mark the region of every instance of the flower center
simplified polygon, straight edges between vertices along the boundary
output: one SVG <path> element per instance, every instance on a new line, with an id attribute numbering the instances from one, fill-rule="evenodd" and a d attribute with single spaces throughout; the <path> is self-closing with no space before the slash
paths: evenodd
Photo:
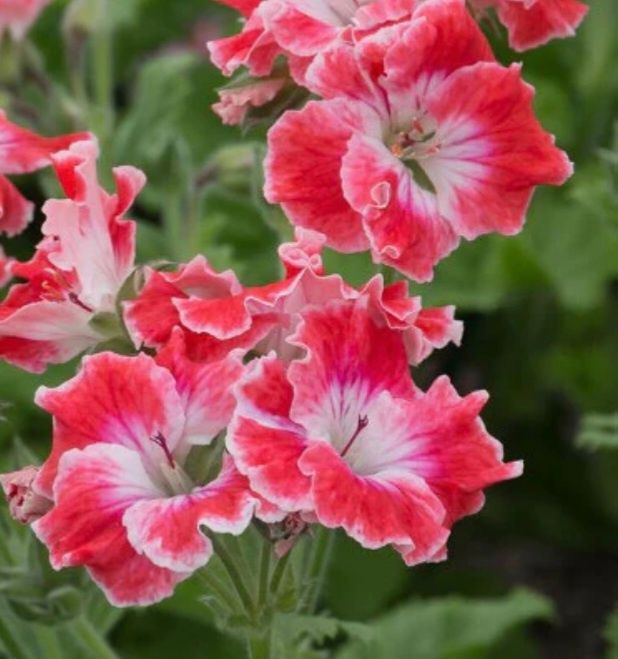
<path id="1" fill-rule="evenodd" d="M 401 160 L 411 171 L 416 182 L 425 190 L 435 192 L 435 187 L 420 163 L 426 159 L 436 155 L 440 152 L 441 145 L 436 136 L 436 125 L 432 119 L 423 113 L 415 115 L 412 119 L 408 130 L 396 132 L 390 142 L 389 147 L 392 154 Z"/>
<path id="2" fill-rule="evenodd" d="M 192 480 L 174 458 L 166 439 L 162 433 L 159 431 L 149 438 L 155 444 L 161 448 L 165 459 L 165 461 L 158 465 L 158 473 L 162 477 L 163 485 L 171 495 L 189 493 L 193 490 L 194 484 Z"/>
<path id="3" fill-rule="evenodd" d="M 167 443 L 166 439 L 159 430 L 156 434 L 151 437 L 150 436 L 150 440 L 157 445 L 162 449 L 168 464 L 170 468 L 174 469 L 176 465 L 172 454 Z"/>
<path id="4" fill-rule="evenodd" d="M 342 458 L 345 457 L 359 436 L 363 429 L 367 427 L 369 420 L 367 416 L 363 416 L 359 415 L 357 427 L 351 438 L 347 442 L 342 450 L 340 455 Z"/>

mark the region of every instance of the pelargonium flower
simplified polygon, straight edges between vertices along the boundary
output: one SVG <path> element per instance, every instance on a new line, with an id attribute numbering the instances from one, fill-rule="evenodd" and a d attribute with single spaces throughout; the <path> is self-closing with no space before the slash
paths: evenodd
<path id="1" fill-rule="evenodd" d="M 243 0 L 220 0 L 242 13 L 246 22 L 240 34 L 209 42 L 208 46 L 213 63 L 227 75 L 243 65 L 255 76 L 269 75 L 277 55 L 284 54 L 287 58 L 291 74 L 299 84 L 304 84 L 304 75 L 308 66 L 316 55 L 343 38 L 350 41 L 357 41 L 382 26 L 409 18 L 415 8 L 423 0 L 366 0 L 358 2 L 347 2 L 343 0 Z"/>
<path id="2" fill-rule="evenodd" d="M 13 236 L 23 231 L 30 221 L 33 213 L 33 205 L 23 197 L 17 189 L 4 175 L 29 173 L 43 168 L 52 164 L 52 155 L 56 152 L 69 148 L 74 142 L 91 138 L 89 133 L 75 133 L 48 138 L 37 135 L 9 121 L 4 112 L 0 110 L 0 232 Z M 2 27 L 4 3 L 0 0 L 0 32 Z M 28 2 L 9 3 L 9 5 L 28 5 Z"/>
<path id="3" fill-rule="evenodd" d="M 536 185 L 563 183 L 572 173 L 571 163 L 537 121 L 532 108 L 533 89 L 522 81 L 518 64 L 505 69 L 494 61 L 489 45 L 460 0 L 427 0 L 417 9 L 410 24 L 388 27 L 354 45 L 344 43 L 316 57 L 307 74 L 307 86 L 328 100 L 310 102 L 300 111 L 287 111 L 269 131 L 265 191 L 268 201 L 280 203 L 293 223 L 324 232 L 331 247 L 348 253 L 370 249 L 375 262 L 388 264 L 420 282 L 431 279 L 434 265 L 456 247 L 461 237 L 471 240 L 490 231 L 509 235 L 519 232 Z"/>
<path id="4" fill-rule="evenodd" d="M 96 175 L 97 146 L 94 141 L 73 143 L 68 150 L 53 154 L 52 159 L 59 180 L 68 198 L 47 201 L 43 210 L 47 217 L 42 226 L 44 236 L 33 258 L 28 263 L 14 263 L 11 268 L 12 274 L 27 281 L 13 285 L 0 307 L 0 358 L 29 371 L 42 372 L 48 364 L 65 362 L 107 337 L 90 323 L 98 313 L 115 313 L 116 297 L 123 283 L 132 270 L 135 250 L 135 223 L 121 219 L 144 183 L 144 175 L 133 167 L 119 167 L 114 170 L 117 192 L 110 195 L 98 186 Z"/>
<path id="5" fill-rule="evenodd" d="M 521 462 L 503 463 L 501 444 L 489 435 L 478 415 L 488 396 L 482 391 L 461 398 L 445 376 L 438 379 L 425 394 L 416 388 L 411 379 L 401 335 L 374 323 L 365 300 L 336 302 L 303 313 L 303 324 L 289 341 L 306 351 L 305 357 L 286 364 L 273 354 L 254 361 L 235 389 L 238 402 L 227 436 L 227 446 L 241 472 L 245 474 L 256 492 L 286 511 L 331 528 L 340 528 L 368 549 L 392 545 L 409 565 L 446 558 L 445 544 L 454 521 L 480 510 L 484 502 L 483 488 L 522 473 Z"/>
<path id="6" fill-rule="evenodd" d="M 5 30 L 9 30 L 14 39 L 18 40 L 22 39 L 32 24 L 38 17 L 41 12 L 52 0 L 0 0 L 0 38 Z"/>
<path id="7" fill-rule="evenodd" d="M 240 475 L 227 455 L 218 476 L 208 483 L 192 472 L 191 446 L 209 443 L 227 425 L 235 403 L 230 390 L 243 368 L 238 354 L 231 354 L 219 362 L 197 363 L 187 358 L 182 335 L 177 333 L 156 360 L 143 354 L 131 358 L 106 352 L 85 358 L 78 376 L 56 389 L 39 389 L 35 401 L 54 417 L 53 449 L 35 481 L 35 488 L 55 502 L 52 510 L 32 525 L 36 535 L 47 545 L 54 569 L 84 565 L 112 604 L 119 606 L 150 604 L 170 595 L 176 584 L 207 563 L 213 552 L 212 542 L 200 527 L 206 527 L 209 532 L 239 534 L 247 527 L 260 500 L 250 492 L 246 478 Z"/>
<path id="8" fill-rule="evenodd" d="M 262 354 L 274 350 L 284 359 L 292 359 L 299 351 L 285 340 L 295 329 L 300 318 L 299 313 L 309 306 L 322 304 L 332 299 L 367 298 L 370 310 L 378 322 L 403 334 L 410 361 L 415 364 L 426 358 L 434 348 L 443 347 L 450 342 L 459 343 L 463 325 L 454 319 L 454 306 L 423 310 L 420 297 L 409 297 L 407 283 L 402 281 L 384 287 L 382 275 L 377 275 L 358 291 L 337 275 L 324 274 L 321 253 L 325 240 L 323 235 L 313 231 L 296 229 L 296 242 L 281 245 L 278 251 L 286 274 L 281 281 L 266 286 L 243 288 L 231 271 L 216 274 L 202 257 L 197 257 L 174 274 L 147 270 L 145 286 L 136 299 L 124 303 L 126 325 L 136 344 L 157 348 L 164 345 L 174 327 L 182 327 L 189 347 L 201 358 L 221 356 L 232 348 L 255 349 Z"/>
<path id="9" fill-rule="evenodd" d="M 509 36 L 509 43 L 512 48 L 518 51 L 523 51 L 542 45 L 555 38 L 572 37 L 588 12 L 588 6 L 577 0 L 472 0 L 472 6 L 481 11 L 489 7 L 495 7 L 499 19 L 507 28 Z"/>

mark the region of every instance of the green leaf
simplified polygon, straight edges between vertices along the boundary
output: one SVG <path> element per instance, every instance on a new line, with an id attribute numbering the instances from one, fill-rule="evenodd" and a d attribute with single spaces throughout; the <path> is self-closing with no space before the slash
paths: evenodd
<path id="1" fill-rule="evenodd" d="M 583 417 L 577 439 L 578 446 L 592 450 L 605 449 L 618 449 L 618 413 L 613 414 L 590 414 Z"/>
<path id="2" fill-rule="evenodd" d="M 516 590 L 508 596 L 496 599 L 472 600 L 459 597 L 451 597 L 440 599 L 411 601 L 382 616 L 373 625 L 375 640 L 370 649 L 356 643 L 350 644 L 337 655 L 337 659 L 461 659 L 488 659 L 493 655 L 484 653 L 509 631 L 535 619 L 551 619 L 553 611 L 551 603 L 544 597 L 527 590 Z"/>
<path id="3" fill-rule="evenodd" d="M 275 656 L 279 659 L 291 659 L 290 654 L 292 647 L 296 649 L 295 657 L 301 658 L 318 657 L 322 656 L 319 649 L 330 642 L 340 639 L 353 639 L 359 641 L 362 646 L 367 645 L 373 638 L 373 631 L 369 626 L 362 623 L 341 620 L 323 615 L 303 615 L 291 613 L 277 615 L 274 622 L 274 638 L 279 642 L 275 649 Z"/>

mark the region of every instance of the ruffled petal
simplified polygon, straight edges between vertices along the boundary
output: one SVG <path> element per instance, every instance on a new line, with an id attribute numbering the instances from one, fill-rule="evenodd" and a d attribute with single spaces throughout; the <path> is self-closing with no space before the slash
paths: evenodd
<path id="1" fill-rule="evenodd" d="M 8 120 L 5 113 L 0 110 L 0 174 L 21 174 L 35 171 L 51 164 L 51 158 L 52 154 L 70 147 L 74 142 L 93 139 L 92 134 L 85 132 L 69 134 L 56 137 L 42 137 L 15 124 Z M 1 29 L 2 16 L 0 10 L 0 27 Z"/>
<path id="2" fill-rule="evenodd" d="M 353 435 L 368 406 L 385 390 L 399 397 L 414 395 L 415 388 L 409 374 L 407 359 L 402 336 L 386 327 L 379 327 L 372 319 L 367 309 L 367 299 L 362 299 L 355 302 L 334 302 L 320 309 L 311 309 L 302 314 L 303 322 L 290 342 L 306 350 L 306 358 L 294 361 L 289 367 L 288 378 L 294 390 L 294 398 L 291 405 L 290 418 L 305 428 L 309 437 L 328 441 L 341 446 Z"/>
<path id="3" fill-rule="evenodd" d="M 509 34 L 509 45 L 519 52 L 540 46 L 555 38 L 564 38 L 573 36 L 588 12 L 588 6 L 577 0 L 537 0 L 528 7 L 528 3 L 515 0 L 504 0 L 497 3 L 497 10 L 500 21 L 507 27 Z"/>
<path id="4" fill-rule="evenodd" d="M 0 176 L 0 232 L 12 237 L 22 232 L 32 220 L 34 208 L 33 204 L 23 197 L 17 188 L 4 176 Z"/>
<path id="5" fill-rule="evenodd" d="M 374 261 L 392 266 L 418 281 L 427 281 L 432 278 L 434 265 L 451 252 L 458 244 L 459 240 L 452 228 L 440 215 L 435 195 L 421 187 L 415 181 L 413 172 L 387 150 L 381 141 L 356 134 L 350 142 L 342 163 L 342 177 L 344 194 L 350 205 L 362 215 L 366 232 L 369 237 Z"/>
<path id="6" fill-rule="evenodd" d="M 362 130 L 367 123 L 375 125 L 377 118 L 365 112 L 359 104 L 341 100 L 323 102 L 310 102 L 300 111 L 288 111 L 270 130 L 268 136 L 269 151 L 265 161 L 265 196 L 271 203 L 280 203 L 292 222 L 296 225 L 319 231 L 326 235 L 329 245 L 343 251 L 359 251 L 367 248 L 367 240 L 363 232 L 359 214 L 346 202 L 341 189 L 341 160 L 345 154 L 348 142 L 356 130 Z"/>
<path id="7" fill-rule="evenodd" d="M 168 451 L 173 452 L 179 444 L 184 423 L 184 410 L 172 374 L 144 354 L 129 358 L 107 352 L 84 358 L 81 370 L 74 378 L 54 389 L 40 387 L 34 401 L 54 417 L 54 439 L 51 453 L 41 470 L 36 484 L 44 494 L 50 493 L 60 458 L 67 450 L 101 442 L 125 446 L 140 455 L 146 464 L 156 468 L 166 457 L 162 447 L 151 439 L 159 434 L 165 439 Z"/>
<path id="8" fill-rule="evenodd" d="M 243 373 L 243 368 L 240 352 L 232 353 L 220 361 L 201 362 L 192 360 L 187 353 L 187 347 L 183 332 L 178 327 L 174 332 L 170 341 L 156 356 L 156 362 L 170 371 L 174 377 L 185 412 L 184 441 L 190 444 L 209 444 L 225 427 L 229 423 L 235 404 L 231 389 Z"/>
<path id="9" fill-rule="evenodd" d="M 104 591 L 110 603 L 116 606 L 148 605 L 158 601 L 172 594 L 174 586 L 189 575 L 160 568 L 135 552 L 128 542 L 122 520 L 125 510 L 138 501 L 153 498 L 159 494 L 152 484 L 137 453 L 123 446 L 96 444 L 81 450 L 71 450 L 63 455 L 54 487 L 54 509 L 32 525 L 37 537 L 49 548 L 52 566 L 57 570 L 73 566 L 86 566 L 93 579 Z"/>
<path id="10" fill-rule="evenodd" d="M 519 64 L 507 69 L 492 63 L 480 63 L 455 72 L 425 99 L 425 107 L 438 124 L 435 139 L 439 153 L 424 160 L 422 165 L 436 189 L 439 209 L 459 234 L 469 239 L 491 231 L 497 231 L 506 235 L 517 233 L 522 227 L 534 187 L 541 184 L 561 185 L 572 174 L 572 166 L 565 153 L 554 146 L 554 138 L 543 130 L 535 116 L 532 105 L 533 89 L 521 80 Z"/>
<path id="11" fill-rule="evenodd" d="M 143 554 L 157 566 L 178 572 L 192 572 L 204 566 L 212 556 L 213 550 L 211 541 L 201 530 L 202 525 L 217 533 L 241 534 L 250 523 L 257 501 L 250 492 L 247 479 L 238 472 L 231 459 L 226 456 L 220 476 L 206 486 L 197 488 L 189 494 L 163 499 L 145 499 L 134 504 L 124 514 L 123 523 L 127 530 L 129 542 L 138 553 Z"/>
<path id="12" fill-rule="evenodd" d="M 310 507 L 309 494 L 309 479 L 298 470 L 297 463 L 306 446 L 306 440 L 303 429 L 289 419 L 293 390 L 286 377 L 284 365 L 273 354 L 251 363 L 245 375 L 235 389 L 237 405 L 226 439 L 226 445 L 241 473 L 247 476 L 253 490 L 285 510 L 294 511 Z"/>

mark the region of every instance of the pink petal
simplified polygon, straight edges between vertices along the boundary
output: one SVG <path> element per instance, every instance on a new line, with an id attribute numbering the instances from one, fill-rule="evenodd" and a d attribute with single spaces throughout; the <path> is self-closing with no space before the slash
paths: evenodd
<path id="1" fill-rule="evenodd" d="M 12 237 L 22 232 L 32 220 L 34 207 L 33 204 L 24 198 L 16 187 L 7 179 L 3 176 L 0 176 L 0 232 Z"/>
<path id="2" fill-rule="evenodd" d="M 129 541 L 138 553 L 143 554 L 157 566 L 178 572 L 192 572 L 204 566 L 213 554 L 212 542 L 201 531 L 202 525 L 217 533 L 240 534 L 249 526 L 257 500 L 250 494 L 247 479 L 238 472 L 229 456 L 224 461 L 222 472 L 216 480 L 187 494 L 164 499 L 145 499 L 134 504 L 124 514 L 123 523 L 127 530 Z"/>
<path id="3" fill-rule="evenodd" d="M 572 174 L 572 166 L 564 152 L 555 147 L 554 138 L 543 130 L 535 116 L 532 105 L 533 89 L 521 80 L 519 65 L 514 65 L 507 69 L 491 63 L 481 63 L 459 70 L 434 89 L 425 101 L 427 110 L 437 122 L 438 127 L 435 139 L 440 145 L 438 154 L 423 161 L 423 166 L 435 187 L 440 211 L 460 234 L 470 239 L 493 230 L 508 235 L 521 230 L 534 186 L 541 184 L 562 184 Z"/>
<path id="4" fill-rule="evenodd" d="M 370 240 L 374 260 L 392 266 L 418 281 L 431 280 L 434 265 L 458 245 L 458 239 L 449 225 L 439 214 L 435 197 L 431 192 L 423 190 L 414 180 L 413 173 L 380 142 L 357 134 L 350 142 L 343 160 L 341 173 L 345 198 L 363 216 L 365 228 Z"/>
<path id="5" fill-rule="evenodd" d="M 54 484 L 54 509 L 32 525 L 37 537 L 49 548 L 52 566 L 57 570 L 72 566 L 86 566 L 94 580 L 104 591 L 110 603 L 116 606 L 145 605 L 154 603 L 172 594 L 174 586 L 189 575 L 160 568 L 135 552 L 128 542 L 122 519 L 127 509 L 141 499 L 152 499 L 159 494 L 146 473 L 138 454 L 124 446 L 96 444 L 81 450 L 71 450 L 64 454 L 58 467 L 58 475 Z"/>
<path id="6" fill-rule="evenodd" d="M 528 7 L 526 3 L 516 1 L 498 0 L 497 5 L 498 16 L 509 32 L 509 43 L 516 51 L 522 51 L 542 45 L 554 38 L 572 37 L 588 12 L 588 6 L 577 0 L 537 0 Z"/>
<path id="7" fill-rule="evenodd" d="M 238 381 L 244 370 L 240 353 L 230 353 L 224 360 L 209 362 L 194 361 L 188 356 L 184 335 L 178 327 L 174 332 L 170 341 L 156 356 L 157 363 L 170 371 L 174 377 L 185 412 L 184 440 L 190 444 L 209 444 L 225 427 L 230 421 L 235 405 L 235 400 L 231 390 L 234 384 Z"/>
<path id="8" fill-rule="evenodd" d="M 412 112 L 417 104 L 415 100 L 421 97 L 435 84 L 459 68 L 480 61 L 495 61 L 490 45 L 460 0 L 431 0 L 422 3 L 415 13 L 409 28 L 402 33 L 394 33 L 391 47 L 387 50 L 384 60 L 386 75 L 383 85 L 388 92 L 391 107 L 400 112 Z"/>
<path id="9" fill-rule="evenodd" d="M 235 389 L 237 407 L 226 438 L 226 444 L 240 472 L 247 476 L 253 489 L 267 500 L 276 504 L 285 510 L 293 511 L 309 507 L 309 480 L 298 470 L 297 461 L 307 445 L 303 429 L 290 421 L 289 414 L 293 391 L 286 377 L 284 365 L 272 354 L 251 363 L 245 375 Z"/>
<path id="10" fill-rule="evenodd" d="M 42 227 L 43 234 L 54 241 L 55 248 L 49 257 L 54 266 L 64 271 L 76 271 L 81 286 L 80 299 L 90 307 L 99 310 L 110 311 L 114 309 L 115 297 L 132 269 L 135 246 L 135 225 L 121 217 L 145 181 L 143 174 L 133 168 L 118 168 L 115 172 L 118 189 L 117 195 L 108 195 L 98 184 L 96 176 L 96 161 L 98 150 L 94 141 L 74 143 L 68 150 L 54 154 L 53 161 L 58 177 L 69 199 L 48 201 L 43 208 L 47 218 Z"/>
<path id="11" fill-rule="evenodd" d="M 403 544 L 415 547 L 421 556 L 431 557 L 445 542 L 450 532 L 442 525 L 444 509 L 440 501 L 420 478 L 404 471 L 393 470 L 374 476 L 362 477 L 354 473 L 329 444 L 319 443 L 306 450 L 300 461 L 300 469 L 312 479 L 312 492 L 316 515 L 320 523 L 330 528 L 342 527 L 348 534 L 366 548 L 375 549 L 391 544 Z"/>
<path id="12" fill-rule="evenodd" d="M 263 19 L 258 9 L 249 17 L 240 34 L 209 42 L 207 44 L 213 64 L 226 75 L 231 75 L 238 67 L 245 65 L 251 74 L 258 77 L 267 75 L 271 72 L 275 58 L 280 54 L 281 50 L 264 24 Z"/>
<path id="13" fill-rule="evenodd" d="M 171 372 L 155 364 L 154 360 L 143 354 L 133 357 L 126 357 L 107 352 L 84 358 L 82 368 L 74 378 L 53 390 L 42 386 L 37 392 L 35 402 L 54 417 L 54 439 L 51 453 L 41 470 L 37 485 L 44 494 L 50 493 L 59 461 L 64 453 L 71 448 L 81 448 L 100 442 L 125 446 L 141 455 L 146 464 L 156 466 L 165 460 L 163 449 L 151 439 L 159 433 L 165 438 L 169 451 L 186 450 L 185 446 L 178 446 L 184 423 L 184 410 Z"/>
<path id="14" fill-rule="evenodd" d="M 327 236 L 328 244 L 342 251 L 359 251 L 367 248 L 367 241 L 363 232 L 359 214 L 352 209 L 344 198 L 341 189 L 341 160 L 346 151 L 347 143 L 356 130 L 362 129 L 363 125 L 377 120 L 365 112 L 359 104 L 341 100 L 324 102 L 310 102 L 300 111 L 288 111 L 268 132 L 269 151 L 265 161 L 265 196 L 271 203 L 280 203 L 294 224 L 321 232 Z"/>
<path id="15" fill-rule="evenodd" d="M 86 132 L 70 134 L 49 138 L 37 135 L 9 121 L 4 112 L 0 110 L 0 174 L 20 174 L 35 171 L 51 164 L 51 157 L 54 153 L 70 147 L 74 142 L 92 139 L 92 135 Z M 0 7 L 0 27 L 2 21 Z"/>
<path id="16" fill-rule="evenodd" d="M 289 366 L 288 378 L 294 390 L 290 419 L 304 427 L 311 438 L 341 442 L 353 435 L 359 421 L 374 398 L 386 390 L 397 396 L 413 395 L 415 388 L 409 375 L 407 359 L 401 334 L 375 324 L 367 309 L 367 299 L 354 302 L 334 302 L 322 308 L 311 309 L 302 314 L 303 322 L 290 342 L 306 350 L 306 358 L 294 362 Z"/>
<path id="17" fill-rule="evenodd" d="M 244 86 L 218 90 L 220 100 L 212 106 L 213 110 L 222 120 L 225 125 L 236 125 L 243 122 L 248 111 L 252 108 L 260 107 L 273 100 L 286 84 L 286 78 L 271 78 L 262 80 L 253 80 Z"/>

